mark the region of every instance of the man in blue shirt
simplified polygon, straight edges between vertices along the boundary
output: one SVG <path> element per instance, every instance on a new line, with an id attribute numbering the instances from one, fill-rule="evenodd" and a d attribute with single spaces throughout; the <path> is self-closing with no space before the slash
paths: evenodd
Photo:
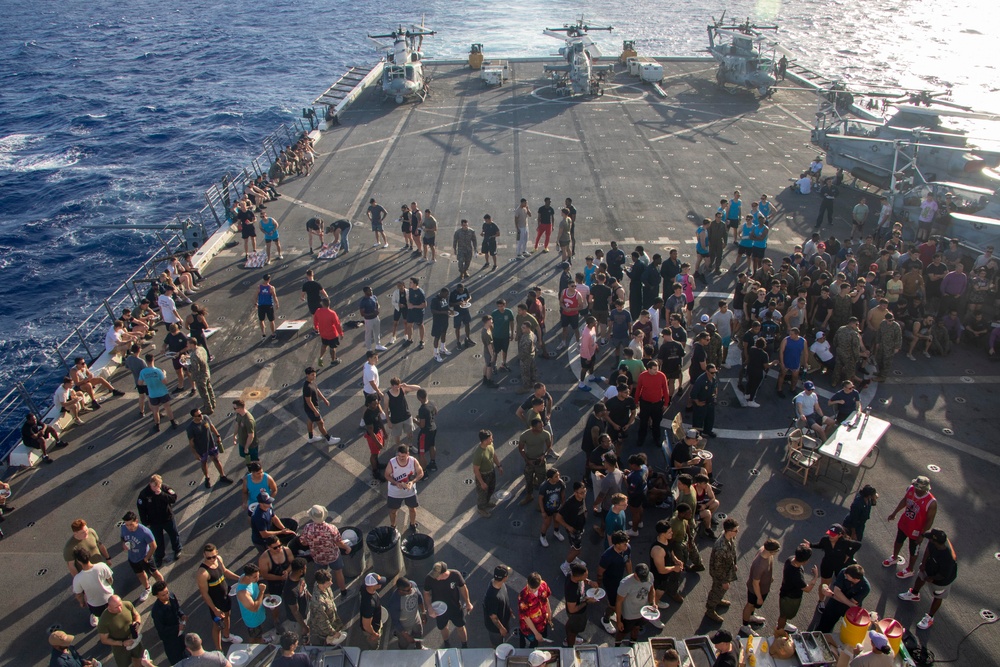
<path id="1" fill-rule="evenodd" d="M 388 349 L 380 343 L 380 307 L 378 299 L 374 294 L 371 286 L 364 286 L 363 291 L 364 296 L 360 300 L 358 305 L 360 314 L 364 322 L 365 340 L 366 350 L 371 351 L 383 352 Z"/>
<path id="2" fill-rule="evenodd" d="M 165 581 L 153 562 L 156 546 L 156 542 L 151 531 L 140 523 L 137 514 L 129 510 L 123 517 L 123 524 L 121 528 L 121 538 L 123 547 L 127 554 L 129 564 L 144 589 L 138 600 L 139 603 L 145 602 L 150 594 L 150 585 L 148 577 L 152 575 L 157 581 Z"/>
<path id="3" fill-rule="evenodd" d="M 296 534 L 293 530 L 287 529 L 273 511 L 274 498 L 263 490 L 257 494 L 257 506 L 251 517 L 251 539 L 258 552 L 263 552 L 266 548 L 266 538 L 273 536 L 280 537 Z"/>
<path id="4" fill-rule="evenodd" d="M 266 263 L 270 265 L 271 259 L 271 246 L 273 241 L 277 251 L 277 259 L 283 259 L 279 236 L 279 227 L 278 222 L 273 218 L 263 213 L 259 224 L 264 234 L 266 254 Z M 259 211 L 263 212 L 265 210 L 262 206 Z"/>
<path id="5" fill-rule="evenodd" d="M 856 389 L 852 380 L 846 380 L 843 384 L 842 389 L 834 394 L 828 401 L 828 405 L 836 410 L 836 415 L 835 419 L 838 424 L 842 423 L 854 412 L 861 409 L 861 401 L 860 394 Z"/>
<path id="6" fill-rule="evenodd" d="M 154 423 L 152 433 L 159 432 L 160 422 L 160 413 L 161 409 L 165 410 L 167 416 L 170 420 L 172 430 L 178 428 L 170 403 L 171 399 L 170 392 L 166 385 L 166 373 L 155 366 L 155 357 L 151 352 L 145 355 L 146 366 L 138 375 L 138 386 L 146 386 L 148 397 L 151 406 Z"/>

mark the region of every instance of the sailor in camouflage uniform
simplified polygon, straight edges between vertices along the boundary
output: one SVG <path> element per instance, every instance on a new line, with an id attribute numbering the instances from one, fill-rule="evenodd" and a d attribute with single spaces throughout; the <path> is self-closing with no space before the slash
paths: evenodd
<path id="1" fill-rule="evenodd" d="M 716 365 L 716 368 L 721 368 L 723 364 L 723 340 L 714 323 L 707 323 L 706 330 L 711 336 L 706 352 L 707 354 L 707 363 Z"/>
<path id="2" fill-rule="evenodd" d="M 892 312 L 887 312 L 876 334 L 874 346 L 875 360 L 878 369 L 875 380 L 879 382 L 885 381 L 891 370 L 894 356 L 899 352 L 902 346 L 903 336 L 900 326 L 894 319 Z"/>
<path id="3" fill-rule="evenodd" d="M 725 598 L 725 592 L 730 589 L 730 584 L 737 579 L 737 553 L 735 545 L 735 538 L 739 528 L 739 524 L 734 518 L 727 518 L 723 523 L 723 533 L 716 541 L 711 552 L 709 567 L 712 584 L 706 603 L 706 618 L 718 623 L 725 622 L 717 610 L 718 606 L 730 607 L 731 602 Z"/>
<path id="4" fill-rule="evenodd" d="M 858 364 L 862 357 L 863 347 L 860 338 L 857 318 L 851 317 L 846 324 L 839 329 L 833 339 L 833 349 L 835 357 L 835 366 L 831 380 L 831 384 L 835 387 L 840 386 L 845 380 L 853 379 L 856 373 Z"/>
<path id="5" fill-rule="evenodd" d="M 462 219 L 460 228 L 455 231 L 453 238 L 453 250 L 456 255 L 460 274 L 460 278 L 465 279 L 469 278 L 468 270 L 475 254 L 477 254 L 477 237 L 475 231 L 469 228 L 468 220 Z"/>
<path id="6" fill-rule="evenodd" d="M 521 326 L 521 334 L 517 341 L 519 362 L 521 371 L 522 389 L 531 389 L 537 378 L 537 373 L 535 361 L 536 338 L 528 322 L 523 322 Z"/>

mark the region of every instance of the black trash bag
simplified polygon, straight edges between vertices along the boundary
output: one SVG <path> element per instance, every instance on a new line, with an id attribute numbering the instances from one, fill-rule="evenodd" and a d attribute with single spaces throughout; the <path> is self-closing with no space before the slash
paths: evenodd
<path id="1" fill-rule="evenodd" d="M 382 526 L 370 530 L 367 535 L 366 540 L 369 550 L 373 553 L 386 553 L 397 547 L 400 539 L 400 534 L 395 528 L 387 526 Z"/>
<path id="2" fill-rule="evenodd" d="M 405 557 L 411 560 L 424 560 L 434 555 L 434 541 L 432 537 L 428 535 L 418 533 L 414 533 L 404 538 L 402 544 L 402 551 Z"/>

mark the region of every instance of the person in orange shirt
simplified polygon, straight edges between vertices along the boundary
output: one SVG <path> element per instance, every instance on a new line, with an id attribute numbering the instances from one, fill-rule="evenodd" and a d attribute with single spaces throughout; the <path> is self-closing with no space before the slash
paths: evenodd
<path id="1" fill-rule="evenodd" d="M 321 348 L 317 364 L 321 368 L 324 364 L 324 355 L 328 347 L 330 352 L 331 365 L 337 365 L 341 363 L 337 357 L 336 350 L 343 335 L 343 330 L 338 315 L 330 306 L 330 299 L 325 297 L 320 302 L 320 306 L 313 315 L 314 330 L 318 333 L 321 339 Z"/>
<path id="2" fill-rule="evenodd" d="M 652 360 L 646 363 L 646 370 L 641 373 L 636 384 L 635 397 L 639 405 L 639 425 L 637 445 L 642 446 L 645 440 L 647 431 L 651 422 L 654 446 L 659 445 L 662 438 L 660 423 L 663 417 L 664 411 L 670 400 L 667 378 L 659 369 L 658 361 Z"/>

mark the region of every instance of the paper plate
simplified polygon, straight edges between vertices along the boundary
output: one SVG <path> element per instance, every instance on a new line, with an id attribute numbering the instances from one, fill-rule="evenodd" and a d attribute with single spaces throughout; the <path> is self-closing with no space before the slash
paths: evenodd
<path id="1" fill-rule="evenodd" d="M 264 597 L 262 602 L 263 606 L 269 609 L 273 609 L 276 608 L 282 604 L 282 600 L 280 596 L 276 595 L 268 595 Z"/>
<path id="2" fill-rule="evenodd" d="M 471 307 L 471 304 L 467 303 L 460 303 L 459 306 L 461 308 L 466 309 Z"/>
<path id="3" fill-rule="evenodd" d="M 706 450 L 700 450 L 696 453 L 701 459 L 706 460 L 713 460 L 713 454 Z"/>
<path id="4" fill-rule="evenodd" d="M 346 632 L 340 631 L 332 637 L 332 641 L 326 645 L 338 645 L 342 643 L 347 639 L 348 635 Z"/>
<path id="5" fill-rule="evenodd" d="M 601 600 L 605 598 L 607 594 L 603 588 L 590 588 L 585 592 L 585 596 L 596 601 Z"/>
<path id="6" fill-rule="evenodd" d="M 247 650 L 238 650 L 232 651 L 228 657 L 229 662 L 235 667 L 240 667 L 249 663 L 251 659 L 250 653 Z"/>
<path id="7" fill-rule="evenodd" d="M 495 653 L 496 657 L 502 660 L 507 659 L 510 655 L 514 653 L 515 647 L 508 643 L 502 643 L 495 649 Z"/>
<path id="8" fill-rule="evenodd" d="M 650 621 L 660 619 L 660 611 L 654 606 L 648 605 L 641 608 L 640 612 L 643 618 Z"/>
<path id="9" fill-rule="evenodd" d="M 0 489 L 0 497 L 10 497 L 12 493 L 9 489 Z"/>
<path id="10" fill-rule="evenodd" d="M 230 597 L 236 597 L 237 593 L 237 590 L 235 586 L 229 589 L 229 593 L 228 593 Z"/>
<path id="11" fill-rule="evenodd" d="M 445 614 L 448 609 L 448 604 L 442 601 L 434 601 L 431 606 L 438 615 Z"/>
<path id="12" fill-rule="evenodd" d="M 124 647 L 126 650 L 130 650 L 136 646 L 141 642 L 141 635 L 135 639 L 127 640 L 125 643 Z"/>

